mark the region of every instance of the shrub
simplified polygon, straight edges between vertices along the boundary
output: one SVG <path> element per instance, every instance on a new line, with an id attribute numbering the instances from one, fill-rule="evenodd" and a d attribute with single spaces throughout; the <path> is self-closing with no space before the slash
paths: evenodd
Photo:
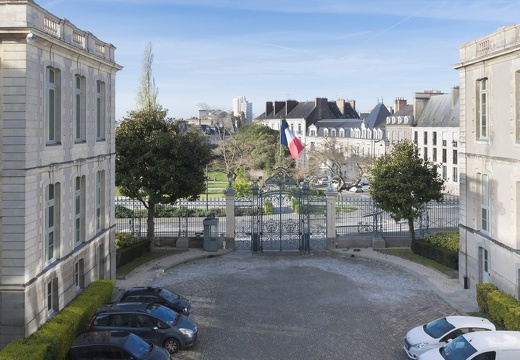
<path id="1" fill-rule="evenodd" d="M 459 232 L 438 232 L 440 233 L 431 234 L 426 237 L 425 241 L 440 247 L 448 249 L 452 251 L 459 251 Z"/>
<path id="2" fill-rule="evenodd" d="M 505 325 L 505 319 L 508 318 L 508 322 L 514 322 L 509 314 L 511 309 L 514 309 L 519 307 L 518 301 L 512 296 L 501 291 L 493 291 L 488 294 L 488 312 L 491 317 L 497 322 L 501 324 Z"/>
<path id="3" fill-rule="evenodd" d="M 423 240 L 418 239 L 412 242 L 411 247 L 412 252 L 419 255 L 432 260 L 449 267 L 455 270 L 458 270 L 458 251 L 455 251 L 432 244 Z"/>
<path id="4" fill-rule="evenodd" d="M 139 242 L 140 240 L 138 237 L 133 235 L 129 233 L 119 232 L 118 231 L 115 235 L 115 240 L 116 250 L 126 248 L 135 244 Z"/>
<path id="5" fill-rule="evenodd" d="M 476 285 L 477 299 L 477 303 L 479 307 L 479 308 L 482 312 L 487 313 L 489 312 L 488 301 L 488 295 L 490 292 L 498 290 L 496 286 L 490 283 L 481 283 Z"/>

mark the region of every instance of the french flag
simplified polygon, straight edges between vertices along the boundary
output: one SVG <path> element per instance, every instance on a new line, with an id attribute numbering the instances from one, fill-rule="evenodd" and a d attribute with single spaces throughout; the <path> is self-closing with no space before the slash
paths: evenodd
<path id="1" fill-rule="evenodd" d="M 294 134 L 288 126 L 287 122 L 284 120 L 282 120 L 281 131 L 281 144 L 287 146 L 289 149 L 290 153 L 294 160 L 298 160 L 298 155 L 304 148 L 299 140 Z"/>

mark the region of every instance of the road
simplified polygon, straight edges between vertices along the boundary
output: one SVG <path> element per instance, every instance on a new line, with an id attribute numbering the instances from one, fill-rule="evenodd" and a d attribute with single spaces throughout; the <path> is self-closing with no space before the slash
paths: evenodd
<path id="1" fill-rule="evenodd" d="M 342 257 L 326 252 L 307 255 L 254 254 L 234 251 L 228 255 L 190 262 L 170 269 L 154 281 L 153 285 L 169 288 L 189 298 L 192 303 L 192 318 L 200 327 L 200 341 L 193 348 L 181 351 L 176 358 L 183 359 L 332 359 L 403 360 L 407 358 L 402 349 L 402 337 L 409 328 L 439 317 L 457 313 L 419 278 L 393 265 L 359 257 Z"/>

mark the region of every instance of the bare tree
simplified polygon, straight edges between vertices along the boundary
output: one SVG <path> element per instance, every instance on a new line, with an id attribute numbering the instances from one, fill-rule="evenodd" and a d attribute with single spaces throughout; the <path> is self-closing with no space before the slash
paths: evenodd
<path id="1" fill-rule="evenodd" d="M 143 57 L 142 64 L 142 72 L 140 80 L 140 86 L 137 95 L 137 108 L 147 111 L 153 111 L 158 110 L 161 108 L 157 101 L 158 95 L 158 90 L 156 86 L 152 71 L 152 65 L 154 56 L 152 49 L 152 44 L 150 41 L 146 46 Z"/>

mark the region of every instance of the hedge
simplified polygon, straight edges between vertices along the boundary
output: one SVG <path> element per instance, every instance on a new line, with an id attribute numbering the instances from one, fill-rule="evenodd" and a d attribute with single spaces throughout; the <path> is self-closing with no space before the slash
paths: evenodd
<path id="1" fill-rule="evenodd" d="M 116 268 L 124 265 L 135 259 L 139 258 L 145 254 L 150 252 L 151 245 L 151 241 L 147 239 L 139 239 L 138 241 L 126 247 L 116 250 Z"/>
<path id="2" fill-rule="evenodd" d="M 111 280 L 99 280 L 92 283 L 66 307 L 49 321 L 44 324 L 39 330 L 27 338 L 16 340 L 8 344 L 5 348 L 0 351 L 0 360 L 17 360 L 22 359 L 41 360 L 64 359 L 68 350 L 73 342 L 79 335 L 87 330 L 88 323 L 98 307 L 106 303 L 111 301 L 115 282 Z"/>
<path id="3" fill-rule="evenodd" d="M 495 285 L 488 283 L 484 283 L 476 285 L 477 295 L 477 302 L 481 311 L 487 313 L 492 321 L 503 326 L 507 330 L 520 331 L 520 302 L 511 295 L 505 293 L 497 289 Z"/>
<path id="4" fill-rule="evenodd" d="M 441 247 L 421 239 L 418 239 L 412 242 L 411 247 L 412 252 L 419 255 L 437 262 L 453 269 L 458 270 L 458 251 L 455 251 Z"/>

